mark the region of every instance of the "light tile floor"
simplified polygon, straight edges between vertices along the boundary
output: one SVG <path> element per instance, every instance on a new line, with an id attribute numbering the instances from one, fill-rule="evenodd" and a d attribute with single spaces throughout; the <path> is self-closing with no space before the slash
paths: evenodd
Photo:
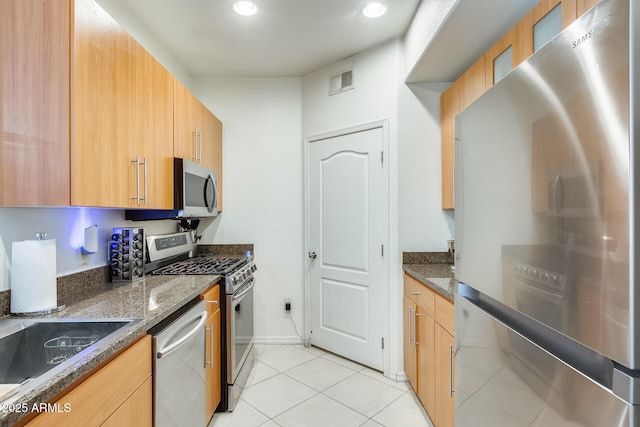
<path id="1" fill-rule="evenodd" d="M 314 347 L 306 348 L 300 345 L 256 345 L 256 362 L 234 413 L 216 413 L 208 427 L 278 427 L 381 427 L 434 427 L 407 382 L 396 382 L 384 377 L 381 373 Z"/>

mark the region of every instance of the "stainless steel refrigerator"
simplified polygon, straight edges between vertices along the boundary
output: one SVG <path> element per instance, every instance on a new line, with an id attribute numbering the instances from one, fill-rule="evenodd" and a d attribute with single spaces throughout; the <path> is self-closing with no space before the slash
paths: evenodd
<path id="1" fill-rule="evenodd" d="M 604 0 L 502 79 L 456 118 L 456 276 L 459 282 L 455 299 L 455 418 L 457 427 L 510 426 L 640 426 L 640 336 L 640 284 L 635 271 L 640 231 L 636 226 L 640 197 L 640 149 L 636 150 L 636 130 L 640 130 L 640 78 L 640 5 L 634 0 Z"/>

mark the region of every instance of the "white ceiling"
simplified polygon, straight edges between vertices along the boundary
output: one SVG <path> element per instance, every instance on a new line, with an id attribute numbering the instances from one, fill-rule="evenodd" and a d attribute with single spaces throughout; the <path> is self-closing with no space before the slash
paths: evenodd
<path id="1" fill-rule="evenodd" d="M 364 17 L 360 12 L 367 0 L 257 0 L 259 13 L 251 17 L 240 17 L 231 10 L 232 0 L 131 0 L 126 3 L 132 11 L 183 66 L 193 76 L 238 77 L 298 77 L 405 33 L 418 5 L 420 0 L 388 0 L 389 12 L 381 18 L 371 20 Z"/>

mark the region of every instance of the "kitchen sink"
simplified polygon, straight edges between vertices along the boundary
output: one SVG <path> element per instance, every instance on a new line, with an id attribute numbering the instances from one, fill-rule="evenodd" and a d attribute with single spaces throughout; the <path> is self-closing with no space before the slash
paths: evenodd
<path id="1" fill-rule="evenodd" d="M 139 319 L 40 319 L 36 320 L 14 319 L 0 320 L 0 384 L 21 384 L 21 393 L 26 389 L 30 389 L 68 367 L 90 352 L 106 344 L 139 322 Z"/>

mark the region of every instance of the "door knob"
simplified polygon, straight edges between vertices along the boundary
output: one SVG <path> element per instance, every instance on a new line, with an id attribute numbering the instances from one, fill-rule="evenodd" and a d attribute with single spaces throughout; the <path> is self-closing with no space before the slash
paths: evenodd
<path id="1" fill-rule="evenodd" d="M 309 252 L 308 254 L 309 258 L 314 259 L 316 259 L 317 256 L 315 252 Z"/>

